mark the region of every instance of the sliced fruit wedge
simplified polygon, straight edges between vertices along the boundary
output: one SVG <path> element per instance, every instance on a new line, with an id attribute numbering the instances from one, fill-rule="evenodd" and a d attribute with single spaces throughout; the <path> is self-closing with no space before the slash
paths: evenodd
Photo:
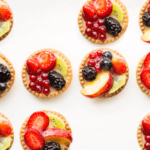
<path id="1" fill-rule="evenodd" d="M 8 21 L 3 22 L 5 21 L 1 21 L 0 24 L 0 38 L 2 36 L 10 30 L 10 22 Z"/>
<path id="2" fill-rule="evenodd" d="M 150 29 L 148 29 L 141 38 L 144 42 L 146 42 L 150 43 Z"/>
<path id="3" fill-rule="evenodd" d="M 5 150 L 9 148 L 11 143 L 11 139 L 10 136 L 6 137 L 1 137 L 0 135 L 0 150 Z"/>

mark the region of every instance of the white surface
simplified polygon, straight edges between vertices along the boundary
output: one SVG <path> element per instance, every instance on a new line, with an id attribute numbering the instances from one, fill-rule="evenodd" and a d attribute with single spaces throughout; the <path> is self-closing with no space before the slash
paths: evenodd
<path id="1" fill-rule="evenodd" d="M 20 128 L 24 120 L 35 111 L 44 109 L 57 111 L 63 114 L 69 122 L 73 132 L 73 142 L 71 145 L 70 150 L 134 150 L 140 150 L 136 136 L 137 127 L 140 121 L 146 114 L 150 112 L 150 99 L 146 94 L 142 93 L 136 82 L 136 67 L 142 56 L 149 52 L 149 45 L 140 40 L 141 33 L 138 22 L 139 12 L 145 0 L 122 0 L 128 9 L 129 17 L 129 25 L 125 34 L 117 41 L 113 43 L 105 45 L 98 45 L 92 43 L 83 37 L 78 28 L 77 19 L 79 11 L 86 0 L 7 0 L 13 10 L 14 16 L 14 26 L 9 36 L 0 43 L 0 50 L 12 63 L 16 71 L 16 79 L 13 87 L 0 101 L 0 112 L 4 113 L 11 121 L 14 127 L 15 133 L 15 138 L 12 150 L 21 150 L 22 148 L 20 143 L 19 134 Z M 129 65 L 130 71 L 130 77 L 127 86 L 121 93 L 114 97 L 107 99 L 90 99 L 86 98 L 80 94 L 81 87 L 78 78 L 78 70 L 80 62 L 86 54 L 87 52 L 100 47 L 107 47 L 119 51 L 126 59 Z M 21 75 L 22 66 L 29 55 L 35 51 L 42 48 L 54 48 L 64 53 L 71 61 L 73 69 L 73 80 L 71 85 L 65 93 L 57 97 L 45 100 L 36 97 L 28 92 L 25 88 L 22 82 Z"/>

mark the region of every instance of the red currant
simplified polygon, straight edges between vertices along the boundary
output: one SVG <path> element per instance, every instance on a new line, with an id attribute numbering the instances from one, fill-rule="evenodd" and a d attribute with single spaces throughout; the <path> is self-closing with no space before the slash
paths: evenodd
<path id="1" fill-rule="evenodd" d="M 101 50 L 97 50 L 96 54 L 97 52 L 97 56 L 101 57 L 103 53 L 103 51 Z"/>
<path id="2" fill-rule="evenodd" d="M 42 72 L 41 68 L 38 68 L 37 73 L 37 75 L 40 75 Z"/>
<path id="3" fill-rule="evenodd" d="M 106 31 L 105 27 L 101 26 L 99 28 L 99 32 L 102 34 L 106 34 L 107 31 Z"/>
<path id="4" fill-rule="evenodd" d="M 104 24 L 104 19 L 99 19 L 98 22 L 99 26 L 105 25 Z"/>
<path id="5" fill-rule="evenodd" d="M 93 17 L 93 21 L 97 21 L 98 19 L 98 15 L 96 13 Z"/>
<path id="6" fill-rule="evenodd" d="M 93 31 L 91 36 L 93 39 L 97 39 L 98 37 L 98 36 L 97 32 Z"/>
<path id="7" fill-rule="evenodd" d="M 43 81 L 43 80 L 40 76 L 38 77 L 37 78 L 37 83 L 38 85 L 42 85 Z"/>
<path id="8" fill-rule="evenodd" d="M 97 63 L 94 68 L 96 72 L 100 72 L 101 70 L 100 63 Z"/>
<path id="9" fill-rule="evenodd" d="M 90 67 L 94 67 L 95 65 L 95 61 L 93 59 L 89 59 L 87 63 L 88 66 Z"/>
<path id="10" fill-rule="evenodd" d="M 29 87 L 31 90 L 35 90 L 36 86 L 35 82 L 31 82 L 29 83 Z"/>
<path id="11" fill-rule="evenodd" d="M 90 28 L 86 28 L 85 33 L 89 36 L 93 35 L 92 34 L 92 29 Z"/>
<path id="12" fill-rule="evenodd" d="M 47 96 L 50 92 L 50 88 L 44 88 L 43 90 L 43 94 L 45 94 Z"/>
<path id="13" fill-rule="evenodd" d="M 100 34 L 99 37 L 99 38 L 103 43 L 106 39 L 106 35 L 104 34 Z"/>
<path id="14" fill-rule="evenodd" d="M 98 56 L 95 60 L 96 63 L 99 63 L 101 60 L 100 56 L 99 58 Z"/>
<path id="15" fill-rule="evenodd" d="M 48 80 L 44 80 L 43 82 L 43 86 L 46 88 L 50 88 L 50 84 Z"/>
<path id="16" fill-rule="evenodd" d="M 38 93 L 41 93 L 42 91 L 42 87 L 40 85 L 36 85 L 36 89 L 34 90 Z"/>
<path id="17" fill-rule="evenodd" d="M 147 11 L 150 12 L 150 6 L 148 6 Z"/>
<path id="18" fill-rule="evenodd" d="M 42 73 L 41 78 L 42 76 L 43 81 L 44 80 L 48 79 L 48 73 Z"/>
<path id="19" fill-rule="evenodd" d="M 93 29 L 94 31 L 98 31 L 99 30 L 99 26 L 98 23 L 94 23 L 93 25 Z"/>
<path id="20" fill-rule="evenodd" d="M 89 55 L 90 60 L 91 59 L 95 59 L 97 56 L 96 52 L 91 52 Z"/>
<path id="21" fill-rule="evenodd" d="M 144 146 L 146 148 L 144 149 L 150 150 L 150 143 L 146 142 Z"/>
<path id="22" fill-rule="evenodd" d="M 93 22 L 89 21 L 87 21 L 86 24 L 87 27 L 90 28 L 93 26 Z"/>
<path id="23" fill-rule="evenodd" d="M 37 79 L 38 78 L 34 75 L 30 75 L 32 76 L 29 76 L 30 81 L 31 81 L 35 82 Z"/>
<path id="24" fill-rule="evenodd" d="M 150 142 L 150 135 L 146 135 L 145 138 L 146 142 Z"/>

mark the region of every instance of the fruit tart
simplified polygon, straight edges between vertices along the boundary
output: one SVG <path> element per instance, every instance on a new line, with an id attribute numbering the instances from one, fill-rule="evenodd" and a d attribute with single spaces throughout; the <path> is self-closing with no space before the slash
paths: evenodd
<path id="1" fill-rule="evenodd" d="M 72 80 L 72 71 L 71 64 L 67 57 L 59 51 L 48 48 L 47 49 L 43 49 L 36 52 L 31 55 L 30 56 L 25 63 L 22 70 L 22 78 L 24 85 L 28 91 L 35 95 L 35 96 L 42 97 L 53 97 L 58 95 L 64 92 L 69 86 Z"/>
<path id="2" fill-rule="evenodd" d="M 35 112 L 29 117 L 25 120 L 21 128 L 20 133 L 20 139 L 22 146 L 24 150 L 68 150 L 69 147 L 72 142 L 73 138 L 72 137 L 72 131 L 67 121 L 64 116 L 57 112 L 46 110 L 42 111 L 39 111 Z"/>
<path id="3" fill-rule="evenodd" d="M 11 88 L 14 83 L 15 77 L 15 71 L 12 64 L 11 63 L 4 55 L 0 53 L 0 98 L 2 98 Z"/>
<path id="4" fill-rule="evenodd" d="M 5 0 L 0 0 L 0 41 L 4 39 L 10 32 L 12 28 L 13 24 L 13 15 L 11 9 L 7 3 L 8 2 L 3 1 Z"/>
<path id="5" fill-rule="evenodd" d="M 86 38 L 92 42 L 99 44 L 106 44 L 115 41 L 120 38 L 122 34 L 126 31 L 128 24 L 128 15 L 127 10 L 123 3 L 119 0 L 90 0 L 86 2 L 81 9 L 78 17 L 78 21 L 79 29 L 85 38 Z"/>
<path id="6" fill-rule="evenodd" d="M 1 113 L 0 114 L 0 150 L 10 150 L 11 147 L 13 143 L 14 139 L 14 133 L 13 128 L 11 123 L 6 116 Z"/>
<path id="7" fill-rule="evenodd" d="M 102 48 L 94 50 L 86 55 L 82 61 L 79 68 L 79 77 L 80 83 L 83 88 L 81 92 L 81 94 L 89 98 L 96 98 L 100 97 L 105 98 L 113 96 L 121 92 L 127 83 L 129 76 L 129 69 L 127 63 L 121 54 L 116 51 L 106 48 Z"/>

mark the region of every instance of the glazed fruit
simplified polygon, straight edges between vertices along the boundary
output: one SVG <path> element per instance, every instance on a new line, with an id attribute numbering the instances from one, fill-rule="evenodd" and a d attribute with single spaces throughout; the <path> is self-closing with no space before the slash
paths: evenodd
<path id="1" fill-rule="evenodd" d="M 57 143 L 53 142 L 49 142 L 47 143 L 46 143 L 42 150 L 61 150 L 60 145 Z"/>
<path id="2" fill-rule="evenodd" d="M 148 29 L 143 35 L 141 38 L 144 42 L 150 43 L 150 29 Z"/>
<path id="3" fill-rule="evenodd" d="M 100 63 L 100 67 L 104 70 L 110 70 L 112 67 L 112 63 L 110 59 L 105 57 L 104 57 Z"/>
<path id="4" fill-rule="evenodd" d="M 144 134 L 146 135 L 150 135 L 150 119 L 149 118 L 145 118 L 147 119 L 142 120 L 142 125 Z"/>
<path id="5" fill-rule="evenodd" d="M 148 12 L 150 12 L 150 6 L 148 6 L 147 9 Z"/>
<path id="6" fill-rule="evenodd" d="M 144 67 L 149 67 L 150 69 L 150 52 L 149 52 L 146 57 L 144 61 Z"/>
<path id="7" fill-rule="evenodd" d="M 0 90 L 1 92 L 5 91 L 7 87 L 7 83 L 0 83 Z"/>
<path id="8" fill-rule="evenodd" d="M 55 71 L 50 71 L 48 75 L 48 79 L 50 83 L 50 85 L 59 91 L 60 90 L 65 86 L 66 82 L 64 79 L 64 77 L 59 73 Z"/>
<path id="9" fill-rule="evenodd" d="M 96 77 L 97 73 L 93 68 L 86 66 L 85 66 L 82 71 L 82 74 L 85 80 L 90 81 L 94 80 Z"/>
<path id="10" fill-rule="evenodd" d="M 11 78 L 11 74 L 9 70 L 8 71 L 7 67 L 2 64 L 0 64 L 0 82 L 6 82 L 10 80 Z"/>
<path id="11" fill-rule="evenodd" d="M 104 51 L 102 56 L 103 58 L 107 58 L 112 59 L 112 53 L 109 51 Z"/>
<path id="12" fill-rule="evenodd" d="M 144 26 L 150 27 L 150 13 L 149 12 L 145 12 L 143 16 L 142 15 L 143 23 L 146 25 Z"/>
<path id="13" fill-rule="evenodd" d="M 118 36 L 118 35 L 122 30 L 122 28 L 119 22 L 115 19 L 111 17 L 106 17 L 105 22 L 104 20 L 104 24 L 108 33 L 112 34 L 114 37 Z"/>
<path id="14" fill-rule="evenodd" d="M 0 20 L 6 21 L 10 19 L 11 15 L 11 11 L 9 7 L 5 4 L 0 4 Z"/>
<path id="15" fill-rule="evenodd" d="M 10 136 L 4 137 L 1 136 L 0 139 L 1 143 L 0 144 L 0 149 L 2 150 L 6 150 L 10 148 L 11 143 L 10 140 L 11 142 L 11 137 Z"/>
<path id="16" fill-rule="evenodd" d="M 88 21 L 93 19 L 94 15 L 94 9 L 92 5 L 88 4 L 86 5 L 84 5 L 83 8 L 83 16 L 85 20 L 89 20 Z"/>
<path id="17" fill-rule="evenodd" d="M 0 135 L 6 137 L 10 135 L 12 131 L 12 128 L 9 122 L 5 120 L 0 120 Z"/>
<path id="18" fill-rule="evenodd" d="M 38 62 L 36 58 L 31 58 L 29 59 L 28 59 L 26 63 L 27 65 L 27 71 L 29 75 L 35 75 L 37 73 L 38 67 Z"/>
<path id="19" fill-rule="evenodd" d="M 150 77 L 149 79 L 150 73 L 150 68 L 144 68 L 141 73 L 141 80 L 143 84 L 144 84 L 146 88 L 150 89 Z"/>

